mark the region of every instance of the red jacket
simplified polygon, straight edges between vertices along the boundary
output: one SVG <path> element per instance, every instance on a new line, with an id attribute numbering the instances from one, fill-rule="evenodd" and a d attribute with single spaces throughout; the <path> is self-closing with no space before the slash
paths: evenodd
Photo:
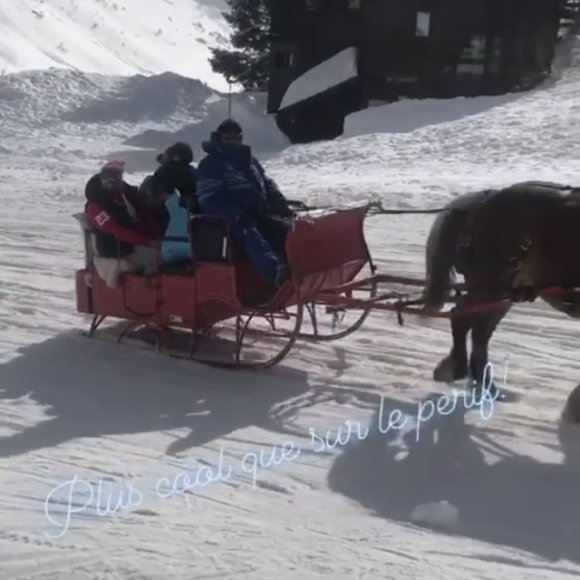
<path id="1" fill-rule="evenodd" d="M 112 235 L 120 241 L 135 245 L 147 245 L 161 237 L 163 233 L 154 213 L 139 197 L 137 189 L 125 183 L 123 192 L 111 193 L 103 190 L 99 183 L 91 182 L 94 178 L 92 178 L 87 185 L 87 198 L 86 213 L 89 224 L 95 229 Z"/>

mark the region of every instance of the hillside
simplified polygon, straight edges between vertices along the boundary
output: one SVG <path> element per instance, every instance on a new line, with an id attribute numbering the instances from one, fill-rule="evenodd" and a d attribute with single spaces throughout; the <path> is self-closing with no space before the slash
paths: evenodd
<path id="1" fill-rule="evenodd" d="M 0 0 L 0 71 L 4 73 L 55 67 L 111 75 L 152 74 L 169 70 L 191 78 L 200 79 L 216 89 L 226 89 L 226 83 L 222 77 L 213 73 L 208 63 L 209 47 L 227 43 L 228 26 L 221 15 L 221 10 L 227 8 L 223 0 L 19 0 Z"/>

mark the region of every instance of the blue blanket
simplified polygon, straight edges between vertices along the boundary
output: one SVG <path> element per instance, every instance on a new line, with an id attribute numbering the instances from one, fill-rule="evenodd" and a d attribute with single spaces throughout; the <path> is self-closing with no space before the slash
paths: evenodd
<path id="1" fill-rule="evenodd" d="M 189 240 L 187 210 L 180 205 L 180 198 L 175 192 L 168 200 L 165 204 L 170 216 L 170 219 L 161 248 L 162 258 L 164 262 L 169 263 L 192 260 L 191 246 Z M 165 241 L 165 238 L 184 238 L 184 241 Z"/>

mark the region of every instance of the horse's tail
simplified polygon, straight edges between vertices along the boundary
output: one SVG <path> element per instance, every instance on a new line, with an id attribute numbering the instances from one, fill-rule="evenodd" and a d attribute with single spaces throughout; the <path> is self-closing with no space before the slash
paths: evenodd
<path id="1" fill-rule="evenodd" d="M 436 310 L 442 310 L 447 296 L 448 289 L 455 280 L 454 265 L 454 252 L 450 250 L 450 242 L 453 211 L 448 207 L 435 219 L 428 236 L 425 254 L 425 261 L 426 267 L 425 272 L 426 284 L 422 297 L 426 306 Z"/>
<path id="2" fill-rule="evenodd" d="M 432 226 L 427 239 L 425 260 L 426 264 L 425 278 L 426 284 L 422 297 L 427 307 L 436 310 L 441 310 L 445 304 L 451 286 L 456 280 L 455 264 L 457 257 L 457 246 L 470 210 L 488 192 L 477 192 L 462 196 L 452 201 L 437 217 Z"/>

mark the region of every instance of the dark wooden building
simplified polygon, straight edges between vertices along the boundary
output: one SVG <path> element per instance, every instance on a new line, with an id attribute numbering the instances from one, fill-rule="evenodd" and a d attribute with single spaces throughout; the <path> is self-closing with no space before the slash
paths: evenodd
<path id="1" fill-rule="evenodd" d="M 575 0 L 271 0 L 271 71 L 268 100 L 268 113 L 275 113 L 279 126 L 293 142 L 307 142 L 338 137 L 342 132 L 344 116 L 374 103 L 387 103 L 403 98 L 444 98 L 499 94 L 531 87 L 549 74 L 563 14 Z M 350 75 L 343 74 L 333 86 L 323 86 L 328 71 L 321 70 L 321 64 L 334 56 L 348 53 L 355 56 L 355 72 Z M 302 99 L 293 98 L 288 105 L 288 96 L 300 83 L 311 88 Z M 317 77 L 319 87 L 311 86 Z M 309 75 L 310 83 L 303 82 Z"/>

